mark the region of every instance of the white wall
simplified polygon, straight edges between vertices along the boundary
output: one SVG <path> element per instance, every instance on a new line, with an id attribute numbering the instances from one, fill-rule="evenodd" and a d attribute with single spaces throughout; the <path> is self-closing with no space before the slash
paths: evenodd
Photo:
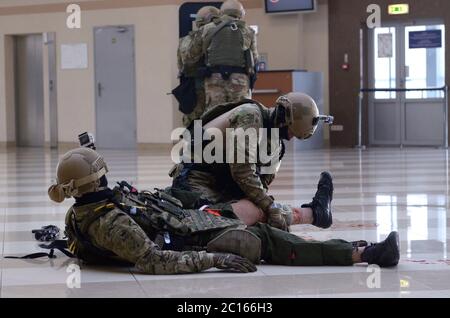
<path id="1" fill-rule="evenodd" d="M 178 42 L 178 5 L 161 5 L 130 8 L 82 11 L 82 30 L 71 30 L 66 28 L 66 12 L 0 16 L 0 143 L 15 140 L 14 125 L 6 124 L 12 117 L 11 112 L 6 111 L 7 107 L 13 108 L 14 101 L 12 97 L 5 98 L 5 93 L 11 91 L 10 66 L 5 64 L 5 35 L 33 33 L 56 32 L 58 69 L 57 73 L 58 101 L 58 136 L 60 142 L 74 142 L 81 131 L 95 131 L 95 91 L 93 57 L 93 27 L 98 26 L 128 24 L 135 24 L 136 40 L 137 130 L 139 143 L 169 143 L 171 130 L 181 124 L 180 116 L 174 98 L 165 94 L 177 85 L 176 73 L 176 49 Z M 270 69 L 305 69 L 325 72 L 325 107 L 328 111 L 328 17 L 326 1 L 321 1 L 319 12 L 306 15 L 302 14 L 269 16 L 265 14 L 263 8 L 251 9 L 247 10 L 247 20 L 249 24 L 256 24 L 260 26 L 260 33 L 258 39 L 260 53 L 268 53 Z M 87 42 L 89 51 L 89 68 L 85 70 L 60 70 L 60 44 Z M 46 141 L 49 141 L 48 89 L 45 89 L 46 115 Z M 45 67 L 45 80 L 46 86 L 48 81 L 47 67 Z M 23 4 L 30 3 L 24 0 Z"/>
<path id="2" fill-rule="evenodd" d="M 176 85 L 176 67 L 175 63 L 178 32 L 178 23 L 166 23 L 177 16 L 178 6 L 156 6 L 139 8 L 85 11 L 82 16 L 82 28 L 78 30 L 70 30 L 65 27 L 66 13 L 54 13 L 34 15 L 27 15 L 20 18 L 16 16 L 0 16 L 0 61 L 5 60 L 4 34 L 21 34 L 28 33 L 57 32 L 58 88 L 58 125 L 59 141 L 64 142 L 73 142 L 81 131 L 95 131 L 95 91 L 93 59 L 93 27 L 98 26 L 121 24 L 135 24 L 136 38 L 137 113 L 138 117 L 138 141 L 142 143 L 170 143 L 170 133 L 173 128 L 176 108 L 172 97 L 165 95 Z M 60 70 L 60 45 L 66 43 L 82 43 L 87 43 L 89 50 L 89 68 L 85 70 Z M 4 97 L 5 83 L 9 81 L 8 74 L 4 73 L 5 64 L 0 62 L 0 119 L 5 117 L 6 102 Z M 10 140 L 7 136 L 5 123 L 3 119 L 0 128 L 0 141 Z M 45 99 L 48 103 L 47 89 Z M 47 132 L 47 141 L 50 136 Z"/>

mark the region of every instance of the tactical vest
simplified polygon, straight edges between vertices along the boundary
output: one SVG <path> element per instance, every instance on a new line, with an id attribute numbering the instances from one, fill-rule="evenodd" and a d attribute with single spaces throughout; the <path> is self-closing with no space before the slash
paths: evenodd
<path id="1" fill-rule="evenodd" d="M 231 20 L 227 19 L 216 25 L 216 26 L 206 38 L 207 47 L 206 54 L 206 65 L 212 68 L 220 66 L 225 66 L 241 68 L 247 68 L 252 66 L 247 65 L 246 57 L 246 53 L 244 49 L 244 44 L 243 31 L 246 27 L 245 22 L 236 20 Z"/>
<path id="2" fill-rule="evenodd" d="M 226 193 L 231 194 L 235 198 L 245 197 L 245 195 L 233 179 L 229 165 L 226 160 L 226 153 L 224 153 L 223 163 L 191 163 L 187 160 L 183 163 L 178 175 L 176 178 L 174 185 L 181 189 L 188 190 L 190 189 L 184 187 L 183 182 L 187 181 L 182 179 L 189 175 L 189 171 L 199 171 L 208 173 L 214 175 L 216 181 Z M 200 119 L 203 126 L 224 114 L 240 106 L 248 103 L 257 105 L 263 118 L 263 127 L 271 127 L 270 112 L 263 105 L 256 101 L 249 99 L 245 99 L 235 103 L 230 103 L 218 105 L 204 113 Z M 192 139 L 190 148 L 191 152 L 190 157 L 194 158 L 195 141 L 194 136 L 194 123 L 187 129 L 190 130 Z M 280 139 L 280 145 L 279 160 L 281 161 L 285 153 L 285 143 Z M 263 165 L 261 164 L 256 166 L 257 172 L 255 173 L 260 174 L 260 169 Z M 210 141 L 207 140 L 202 143 L 203 148 L 207 146 Z M 257 153 L 258 157 L 257 161 L 260 162 L 259 155 L 259 143 L 258 146 Z M 269 128 L 267 137 L 270 141 L 270 130 Z M 268 143 L 268 153 L 270 153 L 270 143 Z"/>
<path id="3" fill-rule="evenodd" d="M 222 217 L 199 210 L 195 210 L 183 209 L 182 203 L 177 199 L 162 190 L 156 190 L 155 194 L 148 191 L 136 192 L 126 192 L 119 188 L 114 189 L 117 202 L 120 202 L 120 208 L 131 216 L 145 231 L 168 232 L 175 235 L 182 236 L 188 236 L 205 232 L 217 231 L 227 228 L 245 225 L 240 220 Z"/>
<path id="4" fill-rule="evenodd" d="M 260 103 L 254 100 L 250 99 L 244 99 L 240 101 L 235 103 L 229 103 L 218 105 L 204 113 L 199 120 L 201 120 L 203 127 L 209 123 L 220 116 L 245 104 L 253 104 L 257 105 L 259 109 L 263 119 L 263 127 L 267 128 L 271 127 L 270 114 L 269 110 L 264 106 Z M 191 136 L 194 137 L 194 123 L 190 123 L 192 124 L 187 128 L 191 132 Z M 191 150 L 194 151 L 194 144 L 196 140 L 192 139 L 191 144 Z M 210 141 L 205 141 L 203 145 L 204 148 Z M 206 166 L 212 166 L 208 164 L 196 164 L 197 166 L 201 165 Z M 270 129 L 269 129 L 267 138 L 270 139 Z M 281 142 L 283 149 L 284 148 L 284 143 Z M 283 155 L 285 151 L 283 150 Z M 224 162 L 226 162 L 224 157 Z"/>

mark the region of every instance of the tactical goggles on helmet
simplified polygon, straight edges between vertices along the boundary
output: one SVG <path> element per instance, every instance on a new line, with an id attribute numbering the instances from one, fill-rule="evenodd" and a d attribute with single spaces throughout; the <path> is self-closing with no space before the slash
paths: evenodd
<path id="1" fill-rule="evenodd" d="M 333 124 L 334 120 L 334 116 L 320 115 L 313 119 L 313 125 L 315 126 L 320 122 L 318 121 L 322 121 L 326 124 Z"/>

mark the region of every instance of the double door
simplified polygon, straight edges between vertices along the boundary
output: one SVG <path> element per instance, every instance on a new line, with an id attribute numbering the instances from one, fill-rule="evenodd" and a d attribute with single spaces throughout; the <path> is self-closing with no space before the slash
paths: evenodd
<path id="1" fill-rule="evenodd" d="M 429 24 L 393 24 L 373 29 L 369 37 L 369 86 L 378 89 L 415 89 L 410 91 L 379 91 L 369 94 L 369 141 L 371 145 L 439 146 L 444 144 L 445 118 L 445 92 L 441 90 L 420 90 L 425 89 L 445 87 L 445 25 L 437 23 Z"/>

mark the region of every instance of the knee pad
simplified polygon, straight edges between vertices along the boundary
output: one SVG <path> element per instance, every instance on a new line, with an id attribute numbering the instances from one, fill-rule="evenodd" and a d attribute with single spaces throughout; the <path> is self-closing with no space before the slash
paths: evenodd
<path id="1" fill-rule="evenodd" d="M 238 255 L 242 257 L 246 258 L 255 264 L 259 264 L 261 259 L 261 240 L 254 234 L 249 231 L 242 229 L 230 229 L 223 232 L 219 235 L 210 241 L 207 245 L 207 251 L 213 253 L 213 252 L 222 253 L 230 253 Z"/>

